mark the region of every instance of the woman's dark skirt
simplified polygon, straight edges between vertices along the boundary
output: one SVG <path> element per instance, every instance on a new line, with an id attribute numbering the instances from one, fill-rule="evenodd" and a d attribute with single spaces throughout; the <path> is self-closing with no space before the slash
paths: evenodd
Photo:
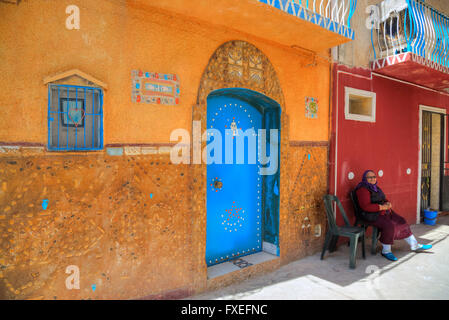
<path id="1" fill-rule="evenodd" d="M 410 227 L 407 223 L 405 219 L 393 211 L 389 214 L 379 215 L 377 221 L 368 223 L 378 228 L 381 234 L 379 241 L 384 244 L 388 244 L 393 245 L 394 240 L 398 240 L 407 238 L 412 235 Z"/>

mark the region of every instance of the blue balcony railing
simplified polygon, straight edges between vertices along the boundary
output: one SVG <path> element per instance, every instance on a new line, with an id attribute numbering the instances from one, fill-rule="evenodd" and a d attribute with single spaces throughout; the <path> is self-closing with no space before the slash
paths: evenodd
<path id="1" fill-rule="evenodd" d="M 449 17 L 426 4 L 420 0 L 385 0 L 377 6 L 378 11 L 372 10 L 372 15 L 376 16 L 376 22 L 373 26 L 371 37 L 375 60 L 402 53 L 410 52 L 430 61 L 449 68 Z"/>
<path id="2" fill-rule="evenodd" d="M 270 5 L 287 13 L 295 16 L 301 19 L 308 21 L 353 40 L 355 36 L 354 32 L 351 28 L 351 21 L 355 11 L 357 3 L 357 0 L 257 0 L 260 2 Z"/>

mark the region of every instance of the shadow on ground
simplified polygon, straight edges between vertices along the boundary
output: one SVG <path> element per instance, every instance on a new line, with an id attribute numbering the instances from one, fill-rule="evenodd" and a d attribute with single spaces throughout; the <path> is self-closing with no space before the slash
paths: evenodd
<path id="1" fill-rule="evenodd" d="M 418 255 L 426 255 L 430 257 L 434 255 L 434 250 L 438 243 L 448 238 L 449 234 L 449 216 L 438 217 L 437 225 L 431 226 L 423 224 L 411 226 L 412 231 L 420 243 L 431 244 L 435 247 L 429 251 L 411 252 L 407 243 L 402 240 L 396 240 L 391 249 L 398 259 L 395 263 L 390 261 L 380 255 L 380 243 L 378 247 L 376 256 L 371 254 L 371 239 L 370 235 L 365 241 L 366 245 L 366 259 L 362 259 L 361 244 L 359 244 L 357 252 L 357 264 L 356 269 L 349 269 L 349 248 L 346 244 L 342 244 L 332 253 L 326 252 L 324 260 L 320 260 L 320 252 L 316 254 L 288 264 L 271 273 L 251 278 L 241 283 L 236 284 L 211 292 L 207 292 L 188 299 L 245 299 L 245 297 L 253 296 L 267 287 L 298 280 L 300 278 L 304 278 L 312 291 L 314 286 L 325 286 L 328 292 L 335 291 L 336 297 L 345 295 L 339 288 L 349 286 L 357 282 L 370 282 L 375 271 L 380 275 L 394 271 L 403 264 L 409 263 Z M 278 297 L 283 300 L 288 297 Z M 352 299 L 353 295 L 346 297 Z"/>

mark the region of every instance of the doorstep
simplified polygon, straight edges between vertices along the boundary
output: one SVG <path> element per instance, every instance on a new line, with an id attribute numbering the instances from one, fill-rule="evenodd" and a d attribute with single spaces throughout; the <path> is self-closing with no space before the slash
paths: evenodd
<path id="1" fill-rule="evenodd" d="M 241 257 L 212 266 L 207 268 L 207 290 L 211 290 L 223 287 L 235 282 L 243 280 L 255 275 L 259 275 L 266 272 L 270 272 L 280 267 L 280 258 L 277 256 L 263 251 L 257 253 Z"/>
<path id="2" fill-rule="evenodd" d="M 232 272 L 238 271 L 245 268 L 278 258 L 277 256 L 264 252 L 260 252 L 245 256 L 235 259 L 224 262 L 213 266 L 208 267 L 207 270 L 208 279 L 212 279 Z"/>

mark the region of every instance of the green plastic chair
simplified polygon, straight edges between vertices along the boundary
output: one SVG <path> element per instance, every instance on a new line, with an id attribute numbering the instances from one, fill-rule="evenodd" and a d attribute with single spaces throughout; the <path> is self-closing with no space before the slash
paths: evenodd
<path id="1" fill-rule="evenodd" d="M 362 219 L 360 215 L 361 209 L 358 203 L 358 200 L 357 195 L 355 190 L 354 190 L 350 192 L 350 197 L 352 201 L 356 218 L 356 222 L 355 222 L 354 226 L 360 226 L 364 228 L 366 233 L 366 229 L 371 226 L 372 228 L 372 236 L 371 253 L 372 255 L 376 255 L 377 251 L 377 244 L 379 232 L 377 227 L 373 226 L 367 222 L 366 222 Z"/>
<path id="2" fill-rule="evenodd" d="M 361 227 L 351 226 L 342 205 L 340 201 L 336 196 L 328 194 L 323 197 L 326 213 L 327 215 L 328 227 L 323 248 L 321 255 L 321 260 L 323 260 L 325 252 L 328 249 L 332 239 L 340 236 L 344 237 L 348 237 L 350 240 L 350 258 L 349 267 L 353 270 L 356 266 L 356 258 L 357 244 L 360 237 L 362 244 L 362 254 L 364 259 L 366 259 L 365 252 L 365 229 Z M 346 226 L 339 227 L 336 223 L 333 207 L 335 201 L 342 215 Z"/>

